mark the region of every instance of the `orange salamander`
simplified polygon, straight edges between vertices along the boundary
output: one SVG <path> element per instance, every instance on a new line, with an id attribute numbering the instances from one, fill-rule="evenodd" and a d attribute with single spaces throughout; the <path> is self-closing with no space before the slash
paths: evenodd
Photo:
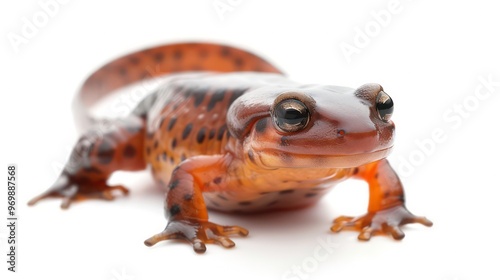
<path id="1" fill-rule="evenodd" d="M 207 208 L 233 212 L 251 212 L 298 208 L 312 205 L 336 184 L 349 178 L 364 179 L 369 185 L 369 201 L 367 214 L 359 217 L 340 217 L 334 220 L 330 230 L 336 232 L 346 229 L 359 231 L 359 240 L 369 240 L 374 234 L 388 234 L 399 240 L 405 236 L 399 226 L 410 223 L 419 223 L 429 227 L 433 223 L 424 217 L 415 216 L 406 209 L 404 191 L 399 178 L 386 159 L 393 145 L 395 126 L 390 119 L 393 111 L 393 99 L 377 84 L 366 84 L 356 89 L 326 85 L 302 85 L 288 79 L 275 67 L 256 55 L 233 47 L 204 43 L 178 43 L 151 48 L 121 57 L 100 68 L 85 81 L 77 97 L 80 112 L 84 112 L 84 123 L 91 125 L 78 141 L 64 170 L 51 188 L 30 201 L 29 206 L 48 197 L 63 197 L 61 208 L 68 208 L 71 202 L 89 198 L 114 199 L 113 189 L 128 194 L 125 186 L 109 186 L 106 181 L 115 170 L 133 171 L 145 169 L 150 166 L 156 183 L 166 191 L 164 211 L 168 221 L 165 229 L 144 242 L 149 247 L 162 240 L 175 239 L 187 240 L 199 254 L 205 252 L 207 243 L 217 243 L 227 248 L 235 246 L 229 235 L 248 235 L 248 230 L 238 226 L 222 226 L 209 221 Z M 149 95 L 126 117 L 112 120 L 95 120 L 85 110 L 113 91 L 134 83 L 159 76 L 167 76 L 166 80 L 156 91 Z"/>

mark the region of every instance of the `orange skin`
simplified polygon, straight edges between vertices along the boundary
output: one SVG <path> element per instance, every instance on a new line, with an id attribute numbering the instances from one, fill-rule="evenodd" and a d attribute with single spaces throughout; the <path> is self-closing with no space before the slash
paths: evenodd
<path id="1" fill-rule="evenodd" d="M 340 217 L 335 220 L 330 230 L 337 232 L 343 229 L 360 230 L 359 239 L 368 240 L 375 234 L 390 234 L 396 239 L 402 239 L 404 235 L 399 226 L 409 223 L 420 223 L 427 226 L 433 225 L 427 218 L 414 216 L 405 207 L 403 190 L 400 180 L 385 158 L 393 146 L 394 124 L 389 119 L 391 111 L 387 114 L 381 113 L 379 103 L 390 99 L 380 85 L 368 84 L 356 89 L 331 86 L 310 85 L 304 86 L 288 80 L 279 70 L 255 55 L 232 47 L 210 44 L 187 43 L 162 46 L 130 54 L 110 62 L 90 76 L 83 85 L 79 95 L 77 112 L 84 113 L 82 125 L 91 124 L 91 128 L 80 138 L 64 170 L 56 182 L 49 190 L 30 201 L 30 206 L 47 197 L 63 197 L 62 207 L 67 209 L 72 201 L 95 197 L 113 200 L 112 190 L 119 189 L 125 194 L 129 192 L 124 186 L 107 186 L 107 180 L 115 170 L 141 170 L 150 165 L 157 185 L 166 190 L 165 211 L 168 221 L 164 231 L 146 240 L 144 244 L 151 246 L 160 241 L 170 239 L 184 239 L 191 243 L 197 253 L 206 251 L 205 243 L 217 243 L 225 247 L 234 247 L 234 242 L 227 237 L 232 234 L 247 235 L 247 230 L 237 226 L 220 226 L 209 221 L 207 207 L 221 211 L 250 212 L 297 208 L 313 204 L 332 187 L 345 179 L 354 178 L 365 180 L 369 184 L 370 196 L 367 215 L 359 217 Z M 148 78 L 187 71 L 192 73 L 172 75 L 157 91 L 144 99 L 130 115 L 122 119 L 98 122 L 87 115 L 85 109 L 113 90 Z M 302 120 L 297 131 L 290 131 L 287 123 L 296 121 L 293 108 L 302 108 Z M 281 106 L 293 114 L 279 115 Z"/>

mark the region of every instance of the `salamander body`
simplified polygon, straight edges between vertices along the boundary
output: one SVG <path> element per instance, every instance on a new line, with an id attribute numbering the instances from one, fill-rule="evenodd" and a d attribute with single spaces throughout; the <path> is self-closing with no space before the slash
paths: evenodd
<path id="1" fill-rule="evenodd" d="M 124 186 L 109 186 L 106 181 L 115 170 L 141 170 L 150 166 L 157 185 L 166 191 L 164 211 L 168 220 L 165 230 L 144 241 L 149 246 L 166 239 L 184 239 L 190 242 L 196 252 L 205 252 L 205 243 L 217 243 L 225 247 L 233 247 L 234 243 L 228 236 L 233 234 L 248 235 L 248 230 L 238 226 L 221 226 L 209 221 L 207 208 L 232 212 L 257 212 L 298 208 L 313 204 L 338 183 L 350 178 L 364 179 L 369 185 L 370 196 L 367 214 L 356 218 L 343 216 L 334 220 L 331 230 L 336 232 L 345 228 L 360 231 L 358 239 L 369 240 L 373 234 L 386 233 L 399 240 L 404 237 L 400 225 L 417 222 L 429 226 L 433 224 L 425 218 L 414 216 L 405 207 L 402 183 L 385 158 L 390 153 L 394 140 L 394 124 L 390 119 L 395 104 L 379 84 L 365 84 L 356 89 L 325 85 L 302 85 L 288 79 L 275 67 L 255 55 L 241 49 L 212 44 L 186 43 L 161 46 L 133 53 L 115 60 L 99 69 L 86 80 L 77 98 L 83 126 L 88 127 L 77 143 L 65 168 L 59 178 L 49 190 L 29 202 L 30 206 L 47 197 L 63 197 L 62 207 L 67 208 L 72 201 L 95 197 L 111 200 L 115 189 L 128 193 Z M 144 80 L 166 75 L 165 81 L 126 117 L 112 120 L 96 120 L 89 115 L 87 109 L 104 96 L 122 87 Z"/>

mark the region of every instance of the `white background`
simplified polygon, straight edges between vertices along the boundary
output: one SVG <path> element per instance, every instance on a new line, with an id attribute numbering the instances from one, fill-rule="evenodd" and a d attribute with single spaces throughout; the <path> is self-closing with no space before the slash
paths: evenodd
<path id="1" fill-rule="evenodd" d="M 374 15 L 388 9 L 389 0 L 361 1 L 229 1 L 236 6 L 219 17 L 212 1 L 75 1 L 62 5 L 37 33 L 15 49 L 8 39 L 14 33 L 22 37 L 23 17 L 33 22 L 33 16 L 43 10 L 37 1 L 3 1 L 0 5 L 1 136 L 0 140 L 2 179 L 7 180 L 6 164 L 17 163 L 19 171 L 19 229 L 18 274 L 9 273 L 3 260 L 0 271 L 11 279 L 180 279 L 198 277 L 202 279 L 333 279 L 438 279 L 443 280 L 500 279 L 498 270 L 500 194 L 498 179 L 500 85 L 496 85 L 488 96 L 474 97 L 474 91 L 481 86 L 480 77 L 500 81 L 499 7 L 492 1 L 468 1 L 402 1 L 384 25 L 374 24 Z M 75 204 L 67 211 L 60 210 L 58 200 L 45 201 L 34 207 L 25 206 L 28 199 L 48 188 L 56 178 L 56 170 L 64 163 L 77 136 L 72 118 L 71 101 L 83 79 L 106 61 L 131 51 L 159 44 L 186 40 L 200 40 L 226 43 L 246 48 L 263 55 L 287 73 L 292 79 L 306 83 L 321 83 L 355 87 L 368 82 L 380 82 L 395 101 L 396 147 L 390 158 L 405 184 L 408 208 L 417 215 L 425 215 L 436 224 L 431 228 L 415 225 L 405 227 L 406 237 L 401 243 L 379 235 L 366 243 L 358 242 L 354 232 L 330 233 L 329 228 L 334 216 L 364 214 L 367 202 L 367 188 L 363 182 L 347 182 L 339 186 L 315 206 L 308 209 L 251 216 L 240 216 L 212 213 L 211 220 L 222 224 L 237 224 L 250 229 L 250 237 L 233 239 L 238 246 L 230 250 L 209 244 L 205 255 L 196 255 L 188 245 L 180 242 L 164 242 L 152 248 L 144 247 L 143 240 L 164 228 L 162 194 L 155 189 L 148 173 L 116 175 L 111 180 L 129 185 L 132 194 L 111 203 L 99 201 Z M 342 41 L 355 47 L 356 29 L 371 28 L 371 35 L 348 60 L 341 50 Z M 323 260 L 315 260 L 314 251 L 327 240 L 336 244 Z M 0 226 L 1 253 L 6 256 L 7 227 Z M 6 216 L 6 193 L 1 192 L 1 217 Z M 440 143 L 430 140 L 436 128 L 442 135 Z M 297 266 L 305 275 L 286 274 Z M 426 142 L 426 155 L 415 141 Z M 465 103 L 464 116 L 454 112 Z"/>

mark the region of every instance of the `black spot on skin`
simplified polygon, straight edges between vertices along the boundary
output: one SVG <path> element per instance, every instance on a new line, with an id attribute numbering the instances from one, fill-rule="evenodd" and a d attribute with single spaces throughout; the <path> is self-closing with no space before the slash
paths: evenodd
<path id="1" fill-rule="evenodd" d="M 186 160 L 187 158 L 185 154 L 182 154 L 181 157 L 181 162 Z"/>
<path id="2" fill-rule="evenodd" d="M 185 194 L 184 196 L 184 200 L 188 201 L 192 200 L 193 196 L 192 194 Z"/>
<path id="3" fill-rule="evenodd" d="M 240 91 L 233 91 L 233 92 L 228 102 L 227 108 L 229 109 L 229 107 L 230 107 L 232 103 L 234 103 L 235 100 L 242 95 L 243 91 L 239 92 Z M 245 90 L 246 92 L 246 89 Z"/>
<path id="4" fill-rule="evenodd" d="M 175 118 L 170 119 L 167 129 L 167 131 L 171 131 L 175 124 L 177 120 L 177 118 L 173 117 Z"/>
<path id="5" fill-rule="evenodd" d="M 249 150 L 248 155 L 249 159 L 254 163 L 255 163 L 255 159 L 254 154 L 252 150 Z"/>
<path id="6" fill-rule="evenodd" d="M 177 140 L 178 139 L 174 138 L 171 143 L 172 150 L 173 149 L 175 149 L 177 145 Z"/>
<path id="7" fill-rule="evenodd" d="M 258 194 L 263 195 L 265 195 L 271 193 L 269 192 L 261 192 Z"/>
<path id="8" fill-rule="evenodd" d="M 154 145 L 153 147 L 155 148 L 153 149 L 157 149 L 159 144 L 158 140 L 155 140 Z"/>
<path id="9" fill-rule="evenodd" d="M 224 99 L 226 92 L 225 90 L 216 90 L 211 97 L 211 98 L 207 106 L 207 110 L 208 112 L 212 110 L 218 102 L 222 101 Z"/>
<path id="10" fill-rule="evenodd" d="M 272 206 L 278 203 L 280 201 L 277 200 L 275 200 L 267 204 L 267 206 Z"/>
<path id="11" fill-rule="evenodd" d="M 256 124 L 256 131 L 260 133 L 264 132 L 267 126 L 267 119 L 260 119 Z"/>
<path id="12" fill-rule="evenodd" d="M 374 177 L 375 178 L 377 179 L 379 175 L 379 173 L 376 173 Z"/>
<path id="13" fill-rule="evenodd" d="M 173 89 L 177 94 L 187 90 L 189 88 L 185 85 L 172 85 Z"/>
<path id="14" fill-rule="evenodd" d="M 126 77 L 127 75 L 127 69 L 123 67 L 119 69 L 119 73 L 122 77 Z"/>
<path id="15" fill-rule="evenodd" d="M 294 190 L 292 189 L 288 189 L 290 190 L 284 190 L 279 192 L 279 194 L 290 194 L 294 192 Z"/>
<path id="16" fill-rule="evenodd" d="M 173 58 L 176 60 L 178 60 L 182 59 L 183 54 L 181 50 L 175 50 L 173 54 Z"/>
<path id="17" fill-rule="evenodd" d="M 206 130 L 205 127 L 202 127 L 199 131 L 197 135 L 197 141 L 199 144 L 203 143 L 203 142 L 205 139 L 206 134 Z"/>
<path id="18" fill-rule="evenodd" d="M 170 213 L 171 216 L 175 216 L 176 214 L 180 213 L 181 209 L 181 207 L 177 204 L 174 205 L 169 209 Z"/>
<path id="19" fill-rule="evenodd" d="M 217 140 L 221 141 L 225 133 L 227 127 L 226 126 L 227 125 L 222 126 L 218 131 L 217 136 Z"/>
<path id="20" fill-rule="evenodd" d="M 359 168 L 355 167 L 357 168 L 354 168 L 353 173 L 353 175 L 355 175 L 359 173 Z"/>
<path id="21" fill-rule="evenodd" d="M 234 94 L 233 98 L 236 98 L 244 94 L 248 89 L 249 88 L 241 88 L 233 90 L 233 96 Z"/>
<path id="22" fill-rule="evenodd" d="M 242 68 L 243 64 L 243 59 L 239 57 L 236 57 L 233 62 L 234 62 L 234 64 L 235 68 L 240 69 Z"/>
<path id="23" fill-rule="evenodd" d="M 164 58 L 164 54 L 162 53 L 156 53 L 155 55 L 154 53 L 154 58 L 155 62 L 160 63 L 162 62 Z"/>
<path id="24" fill-rule="evenodd" d="M 210 140 L 214 138 L 216 132 L 215 129 L 212 128 L 209 133 L 208 139 Z"/>
<path id="25" fill-rule="evenodd" d="M 242 206 L 247 206 L 252 204 L 252 202 L 250 201 L 244 201 L 237 203 Z"/>
<path id="26" fill-rule="evenodd" d="M 196 93 L 198 94 L 194 94 L 194 106 L 197 107 L 202 103 L 205 97 L 205 95 L 200 93 Z M 195 70 L 194 68 L 193 70 Z"/>
<path id="27" fill-rule="evenodd" d="M 188 89 L 183 92 L 183 96 L 186 98 L 190 98 L 193 94 L 194 92 L 192 88 L 190 89 Z"/>
<path id="28" fill-rule="evenodd" d="M 317 195 L 317 193 L 307 193 L 306 192 L 305 197 L 313 197 Z"/>
<path id="29" fill-rule="evenodd" d="M 389 191 L 385 191 L 384 194 L 384 198 L 385 198 L 389 197 L 390 193 Z"/>
<path id="30" fill-rule="evenodd" d="M 169 189 L 172 190 L 176 188 L 179 184 L 179 181 L 177 180 L 174 181 L 169 184 Z"/>
<path id="31" fill-rule="evenodd" d="M 189 123 L 185 128 L 183 131 L 182 135 L 182 139 L 184 140 L 187 139 L 187 138 L 191 132 L 193 125 L 192 123 Z"/>
<path id="32" fill-rule="evenodd" d="M 280 139 L 280 145 L 283 146 L 289 146 L 289 141 L 287 136 L 282 136 Z"/>
<path id="33" fill-rule="evenodd" d="M 136 149 L 131 145 L 126 145 L 123 151 L 123 156 L 126 158 L 133 158 L 136 154 Z"/>
<path id="34" fill-rule="evenodd" d="M 164 151 L 163 150 L 161 157 L 162 155 L 162 160 L 165 161 L 166 161 L 167 157 L 167 153 Z"/>
<path id="35" fill-rule="evenodd" d="M 114 148 L 110 142 L 106 140 L 104 140 L 99 146 L 97 151 L 98 161 L 102 164 L 108 164 L 111 162 L 114 155 Z"/>
<path id="36" fill-rule="evenodd" d="M 149 146 L 148 148 L 147 146 L 146 151 L 147 156 L 149 156 L 151 152 L 151 150 Z"/>
<path id="37" fill-rule="evenodd" d="M 222 57 L 226 57 L 230 55 L 230 49 L 227 47 L 222 47 L 220 50 L 220 54 Z"/>
<path id="38" fill-rule="evenodd" d="M 228 200 L 225 196 L 221 195 L 217 195 L 217 197 L 223 200 L 227 200 L 226 201 Z"/>
<path id="39" fill-rule="evenodd" d="M 221 177 L 217 177 L 213 179 L 213 182 L 216 184 L 220 184 L 222 180 L 222 178 Z"/>
<path id="40" fill-rule="evenodd" d="M 161 128 L 163 126 L 165 119 L 166 118 L 162 117 L 159 123 L 158 127 Z"/>

